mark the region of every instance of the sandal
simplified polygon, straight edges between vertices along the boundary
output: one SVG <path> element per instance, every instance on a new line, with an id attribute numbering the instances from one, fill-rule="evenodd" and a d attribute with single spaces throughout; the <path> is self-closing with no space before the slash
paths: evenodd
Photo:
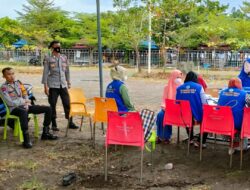
<path id="1" fill-rule="evenodd" d="M 164 142 L 164 144 L 170 144 L 171 140 L 169 139 L 165 139 Z"/>
<path id="2" fill-rule="evenodd" d="M 163 140 L 158 137 L 157 136 L 156 144 L 159 144 L 163 142 Z"/>

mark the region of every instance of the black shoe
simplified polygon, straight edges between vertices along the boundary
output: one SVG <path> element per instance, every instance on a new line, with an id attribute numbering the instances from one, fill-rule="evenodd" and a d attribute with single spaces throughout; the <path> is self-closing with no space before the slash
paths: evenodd
<path id="1" fill-rule="evenodd" d="M 32 148 L 32 144 L 30 140 L 28 131 L 24 131 L 26 132 L 23 132 L 23 139 L 24 137 L 23 147 L 29 149 L 27 148 Z"/>
<path id="2" fill-rule="evenodd" d="M 62 180 L 63 186 L 67 186 L 71 184 L 75 181 L 76 181 L 76 174 L 74 173 L 70 173 L 68 174 L 63 177 L 63 182 Z"/>
<path id="3" fill-rule="evenodd" d="M 79 127 L 80 126 L 76 126 L 73 122 L 69 124 L 69 128 L 72 129 L 78 129 Z"/>
<path id="4" fill-rule="evenodd" d="M 58 137 L 50 133 L 42 133 L 41 140 L 57 140 Z"/>
<path id="5" fill-rule="evenodd" d="M 59 131 L 59 128 L 56 126 L 52 126 L 52 130 L 55 131 Z"/>
<path id="6" fill-rule="evenodd" d="M 22 144 L 24 148 L 28 149 L 31 148 L 32 148 L 32 143 L 30 142 L 23 142 L 23 144 Z"/>

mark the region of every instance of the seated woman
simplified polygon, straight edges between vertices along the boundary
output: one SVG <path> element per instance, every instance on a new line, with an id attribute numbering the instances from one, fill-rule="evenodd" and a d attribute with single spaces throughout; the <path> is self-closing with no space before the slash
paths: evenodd
<path id="1" fill-rule="evenodd" d="M 206 93 L 207 86 L 207 83 L 206 82 L 203 78 L 202 75 L 199 74 L 198 77 L 198 82 L 203 88 Z"/>
<path id="2" fill-rule="evenodd" d="M 192 71 L 189 71 L 184 81 L 184 84 L 180 86 L 177 88 L 176 97 L 177 100 L 188 100 L 190 103 L 192 113 L 193 117 L 193 122 L 194 124 L 194 120 L 200 123 L 202 122 L 203 109 L 202 108 L 203 104 L 207 104 L 206 97 L 203 87 L 199 84 L 198 83 L 198 77 L 196 73 Z M 202 146 L 205 148 L 206 146 L 205 142 L 206 144 L 207 133 L 204 133 L 203 144 Z M 191 143 L 193 143 L 193 128 L 191 131 Z M 195 142 L 195 146 L 199 146 L 199 139 L 198 142 Z M 189 130 L 190 129 L 186 128 L 188 134 L 189 134 Z"/>
<path id="3" fill-rule="evenodd" d="M 168 83 L 164 88 L 164 90 L 162 100 L 161 111 L 158 113 L 156 121 L 157 129 L 157 134 L 158 140 L 157 138 L 157 143 L 165 142 L 166 144 L 170 143 L 170 141 L 172 134 L 172 126 L 169 125 L 163 126 L 163 122 L 166 105 L 165 107 L 165 99 L 171 99 L 175 100 L 176 96 L 176 88 L 182 84 L 182 72 L 179 70 L 174 70 L 170 75 L 170 77 Z"/>
<path id="4" fill-rule="evenodd" d="M 231 78 L 228 84 L 228 88 L 225 89 L 221 91 L 219 96 L 218 105 L 225 106 L 230 106 L 232 109 L 234 119 L 234 123 L 235 129 L 239 130 L 240 132 L 243 118 L 243 113 L 245 105 L 250 106 L 250 98 L 248 94 L 244 91 L 242 89 L 242 84 L 240 79 L 238 78 Z"/>
<path id="5" fill-rule="evenodd" d="M 250 87 L 250 58 L 248 58 L 244 61 L 242 69 L 239 75 L 238 76 L 241 81 L 243 89 L 245 87 Z"/>
<path id="6" fill-rule="evenodd" d="M 111 67 L 110 75 L 112 79 L 112 83 L 108 84 L 106 91 L 106 97 L 109 98 L 114 98 L 116 101 L 118 109 L 119 112 L 123 112 L 134 111 L 135 109 L 133 105 L 130 100 L 130 98 L 128 94 L 128 90 L 124 83 L 125 80 L 127 80 L 126 70 L 124 67 L 117 65 L 112 68 Z"/>
<path id="7" fill-rule="evenodd" d="M 225 89 L 221 91 L 219 96 L 218 105 L 225 106 L 230 106 L 232 109 L 232 111 L 234 119 L 234 125 L 236 130 L 241 131 L 241 129 L 243 118 L 244 108 L 245 106 L 249 107 L 250 105 L 250 97 L 246 92 L 242 90 L 242 84 L 240 79 L 238 78 L 231 78 L 228 84 L 228 88 Z M 246 138 L 244 141 L 244 146 L 243 144 L 244 149 L 246 149 L 248 144 L 248 142 Z M 239 142 L 235 142 L 234 147 L 235 148 L 239 146 Z"/>

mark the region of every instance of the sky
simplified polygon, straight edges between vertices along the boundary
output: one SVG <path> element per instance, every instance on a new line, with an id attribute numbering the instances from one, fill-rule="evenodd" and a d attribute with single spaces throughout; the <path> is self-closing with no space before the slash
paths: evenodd
<path id="1" fill-rule="evenodd" d="M 71 12 L 80 12 L 95 13 L 96 11 L 96 0 L 54 0 L 56 6 L 62 7 L 60 8 L 62 9 Z M 26 3 L 28 1 L 24 0 L 0 0 L 0 18 L 3 17 L 7 16 L 14 19 L 18 16 L 15 10 L 20 11 L 22 11 L 22 5 Z M 114 12 L 113 4 L 112 0 L 100 0 L 101 10 L 103 12 L 109 10 L 113 10 Z M 237 7 L 237 8 L 242 4 L 243 0 L 220 0 L 221 3 L 230 5 L 230 9 L 231 11 L 232 7 Z"/>

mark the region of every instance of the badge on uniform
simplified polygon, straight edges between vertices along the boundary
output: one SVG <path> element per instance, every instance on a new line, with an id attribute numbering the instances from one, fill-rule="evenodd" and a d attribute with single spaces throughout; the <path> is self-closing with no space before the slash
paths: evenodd
<path id="1" fill-rule="evenodd" d="M 53 63 L 54 64 L 50 64 L 51 69 L 52 68 L 55 68 L 56 65 Z"/>

